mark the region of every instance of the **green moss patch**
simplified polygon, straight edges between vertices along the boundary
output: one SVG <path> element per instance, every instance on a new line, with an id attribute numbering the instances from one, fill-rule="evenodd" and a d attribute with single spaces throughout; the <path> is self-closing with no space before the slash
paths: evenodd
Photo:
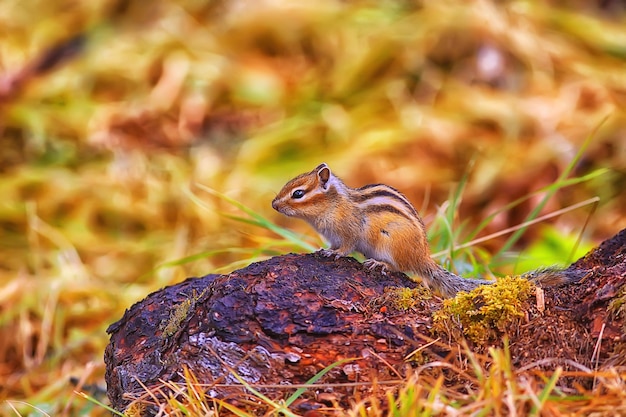
<path id="1" fill-rule="evenodd" d="M 534 285 L 527 280 L 519 277 L 506 277 L 497 280 L 494 284 L 481 286 L 469 292 L 459 292 L 454 298 L 445 300 L 442 308 L 433 314 L 434 331 L 445 334 L 456 339 L 463 336 L 476 343 L 483 343 L 500 338 L 505 333 L 508 326 L 512 323 L 525 315 L 524 311 L 529 298 L 534 292 Z"/>

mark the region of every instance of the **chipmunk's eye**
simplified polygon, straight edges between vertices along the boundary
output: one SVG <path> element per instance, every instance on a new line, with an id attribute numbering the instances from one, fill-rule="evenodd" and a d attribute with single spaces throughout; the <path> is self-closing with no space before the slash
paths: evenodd
<path id="1" fill-rule="evenodd" d="M 291 197 L 294 199 L 298 199 L 302 198 L 305 194 L 305 191 L 301 189 L 298 189 L 293 192 Z"/>

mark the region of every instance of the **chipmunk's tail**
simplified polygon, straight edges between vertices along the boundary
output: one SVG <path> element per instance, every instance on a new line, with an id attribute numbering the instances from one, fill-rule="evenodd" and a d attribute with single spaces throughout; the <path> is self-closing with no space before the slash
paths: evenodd
<path id="1" fill-rule="evenodd" d="M 545 267 L 520 275 L 524 278 L 532 282 L 536 285 L 544 288 L 549 287 L 555 287 L 579 281 L 586 275 L 586 272 L 577 270 L 564 269 L 556 267 Z"/>
<path id="2" fill-rule="evenodd" d="M 461 291 L 469 292 L 479 286 L 492 284 L 495 282 L 479 279 L 470 279 L 461 277 L 449 271 L 434 262 L 427 268 L 423 268 L 417 271 L 425 285 L 432 290 L 445 298 L 451 298 Z M 550 287 L 555 287 L 579 281 L 586 275 L 586 272 L 555 267 L 545 267 L 520 275 L 524 278 L 543 288 Z"/>
<path id="3" fill-rule="evenodd" d="M 464 291 L 468 292 L 482 285 L 492 284 L 494 282 L 485 280 L 464 278 L 453 273 L 433 262 L 431 267 L 417 271 L 425 285 L 433 291 L 445 298 L 453 298 L 459 291 Z"/>

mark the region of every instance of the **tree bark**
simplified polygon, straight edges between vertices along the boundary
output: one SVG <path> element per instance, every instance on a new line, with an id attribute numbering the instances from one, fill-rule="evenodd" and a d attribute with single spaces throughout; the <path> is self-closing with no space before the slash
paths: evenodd
<path id="1" fill-rule="evenodd" d="M 105 352 L 107 392 L 113 408 L 122 411 L 148 388 L 162 387 L 162 381 L 183 382 L 183 369 L 188 368 L 200 383 L 209 384 L 208 393 L 219 398 L 240 397 L 245 393 L 241 380 L 271 395 L 289 395 L 287 391 L 269 385 L 303 384 L 325 367 L 342 359 L 353 359 L 337 366 L 322 378 L 323 384 L 361 382 L 359 386 L 338 386 L 325 396 L 319 391 L 303 396 L 302 410 L 330 400 L 345 404 L 359 394 L 367 395 L 369 383 L 402 378 L 412 367 L 404 358 L 419 348 L 422 361 L 442 360 L 452 361 L 459 353 L 458 341 L 445 339 L 426 345 L 440 335 L 432 333 L 432 313 L 442 307 L 441 300 L 401 273 L 382 275 L 379 270 L 370 271 L 352 258 L 331 259 L 315 253 L 302 255 L 292 254 L 271 258 L 225 275 L 211 275 L 187 280 L 153 293 L 127 310 L 122 318 L 106 331 L 112 336 Z M 569 267 L 587 272 L 587 276 L 578 283 L 545 290 L 546 310 L 530 309 L 526 320 L 508 332 L 513 361 L 520 366 L 549 358 L 572 360 L 592 367 L 592 357 L 602 366 L 625 365 L 625 311 L 612 313 L 608 306 L 617 297 L 623 297 L 626 278 L 626 228 Z M 422 295 L 411 298 L 413 305 L 400 305 L 390 289 L 416 289 Z M 598 338 L 602 338 L 600 350 L 592 356 Z M 486 346 L 472 346 L 475 351 L 484 351 Z"/>

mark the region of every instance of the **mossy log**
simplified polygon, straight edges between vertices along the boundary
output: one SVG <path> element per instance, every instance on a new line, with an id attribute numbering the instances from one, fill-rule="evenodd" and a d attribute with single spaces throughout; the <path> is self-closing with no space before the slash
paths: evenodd
<path id="1" fill-rule="evenodd" d="M 453 360 L 459 353 L 458 340 L 432 332 L 432 313 L 442 307 L 442 301 L 400 272 L 383 276 L 378 270 L 370 271 L 352 258 L 331 259 L 315 253 L 302 255 L 292 254 L 271 258 L 225 275 L 211 275 L 187 280 L 153 293 L 127 310 L 122 318 L 107 329 L 111 337 L 105 353 L 107 393 L 114 409 L 123 410 L 147 388 L 162 387 L 162 381 L 182 382 L 185 370 L 189 370 L 200 383 L 207 384 L 209 394 L 220 398 L 239 397 L 245 392 L 241 380 L 271 394 L 286 392 L 277 387 L 304 383 L 327 366 L 343 359 L 353 359 L 334 368 L 320 381 L 326 383 L 362 382 L 357 387 L 347 384 L 333 388 L 332 393 L 312 392 L 302 398 L 302 410 L 330 400 L 342 403 L 366 393 L 369 382 L 381 383 L 404 376 L 416 362 L 406 362 L 407 356 L 421 348 L 418 361 Z M 625 345 L 626 283 L 626 228 L 569 267 L 588 274 L 579 283 L 545 290 L 545 312 L 529 303 L 526 317 L 507 330 L 513 360 L 518 366 L 551 358 L 561 362 L 573 361 L 592 368 L 592 358 L 601 366 L 626 365 Z M 471 346 L 478 351 L 484 351 L 485 346 Z"/>

